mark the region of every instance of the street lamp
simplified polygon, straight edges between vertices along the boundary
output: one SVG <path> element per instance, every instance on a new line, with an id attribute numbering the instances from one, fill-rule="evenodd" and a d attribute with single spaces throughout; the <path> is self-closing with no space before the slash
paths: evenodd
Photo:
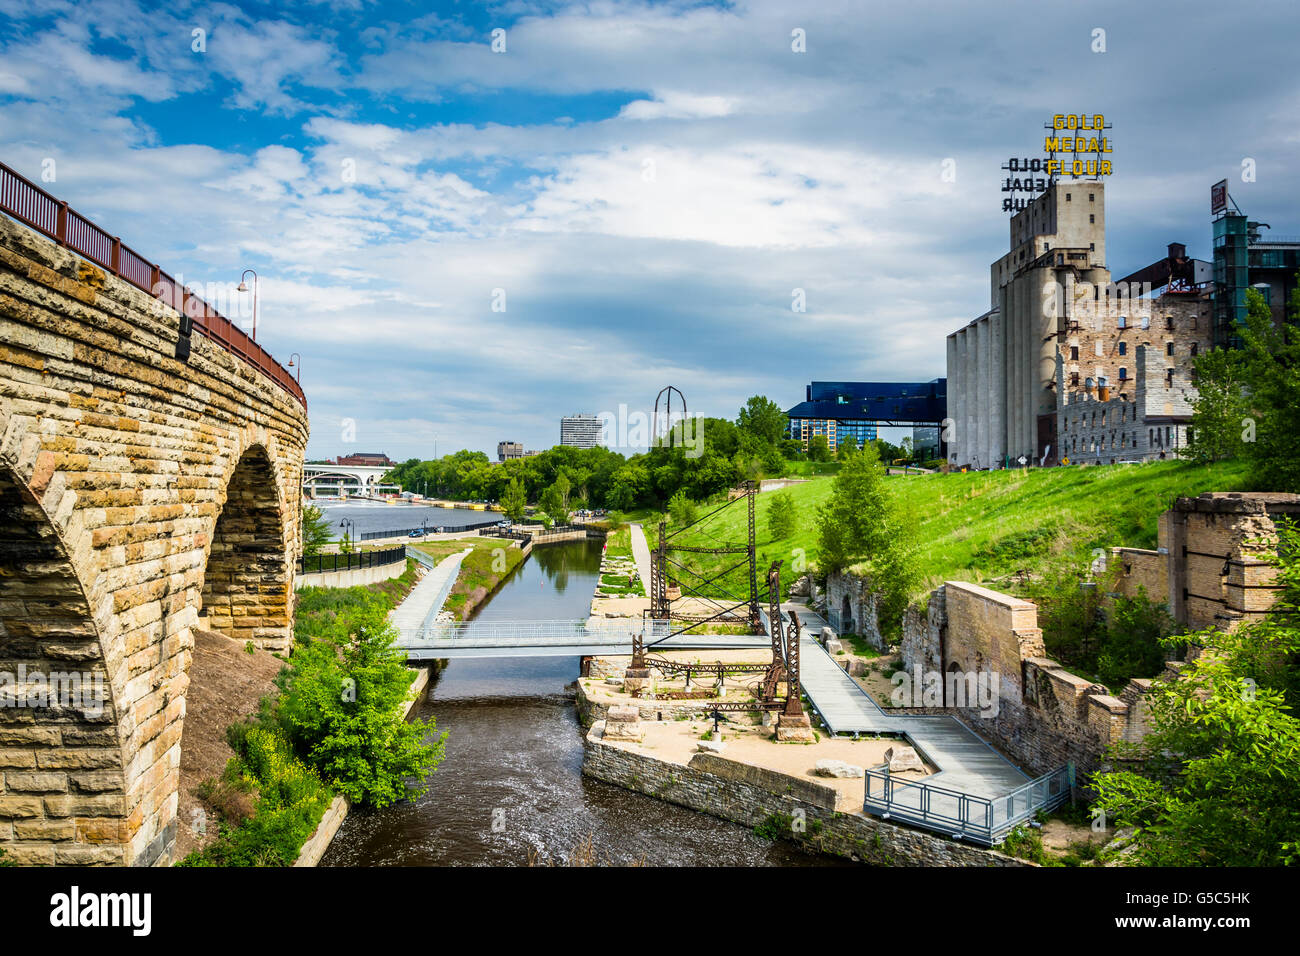
<path id="1" fill-rule="evenodd" d="M 249 290 L 244 278 L 251 273 L 254 279 L 253 290 L 253 324 L 252 341 L 256 341 L 257 314 L 258 300 L 258 286 L 259 278 L 256 272 L 251 269 L 246 269 L 241 276 L 241 281 L 237 288 L 238 292 L 248 292 Z"/>
<path id="2" fill-rule="evenodd" d="M 347 542 L 349 547 L 351 547 L 351 542 L 352 530 L 355 526 L 355 522 L 349 518 L 345 518 L 340 521 L 341 526 L 344 530 L 345 539 Z"/>
<path id="3" fill-rule="evenodd" d="M 296 352 L 291 354 L 287 367 L 292 368 L 297 367 L 296 378 L 300 386 L 301 362 L 302 364 L 301 356 Z M 295 367 L 295 358 L 297 362 Z"/>

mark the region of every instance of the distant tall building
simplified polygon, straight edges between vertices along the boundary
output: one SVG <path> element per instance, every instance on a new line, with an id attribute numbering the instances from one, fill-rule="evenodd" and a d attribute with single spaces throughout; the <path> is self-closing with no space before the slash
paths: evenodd
<path id="1" fill-rule="evenodd" d="M 599 446 L 602 433 L 602 422 L 598 416 L 592 415 L 575 414 L 561 418 L 560 445 L 582 448 L 592 448 Z"/>
<path id="2" fill-rule="evenodd" d="M 497 450 L 498 460 L 502 462 L 513 459 L 524 458 L 524 451 L 522 443 L 509 441 L 502 441 L 498 443 Z"/>

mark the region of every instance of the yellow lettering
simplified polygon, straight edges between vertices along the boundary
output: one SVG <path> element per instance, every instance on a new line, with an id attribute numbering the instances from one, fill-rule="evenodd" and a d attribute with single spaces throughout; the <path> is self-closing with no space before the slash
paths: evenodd
<path id="1" fill-rule="evenodd" d="M 1056 130 L 1060 130 L 1065 128 L 1064 122 L 1064 117 L 1061 113 L 1053 116 L 1053 128 Z"/>
<path id="2" fill-rule="evenodd" d="M 1061 141 L 1061 137 L 1046 137 L 1044 151 L 1047 153 L 1054 153 L 1062 151 Z"/>
<path id="3" fill-rule="evenodd" d="M 1100 164 L 1100 175 L 1109 175 L 1112 171 L 1112 162 L 1107 160 L 1102 160 Z"/>

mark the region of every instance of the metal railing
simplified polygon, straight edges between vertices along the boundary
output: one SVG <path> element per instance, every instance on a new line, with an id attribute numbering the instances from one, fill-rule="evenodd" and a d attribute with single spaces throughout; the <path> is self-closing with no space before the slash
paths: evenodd
<path id="1" fill-rule="evenodd" d="M 864 811 L 886 818 L 895 819 L 960 838 L 991 846 L 999 842 L 1016 826 L 1031 819 L 1039 811 L 1051 811 L 1071 796 L 1074 774 L 1073 765 L 1068 765 L 1029 782 L 1010 792 L 991 799 L 920 782 L 900 779 L 886 772 L 866 770 Z"/>
<path id="2" fill-rule="evenodd" d="M 395 547 L 384 550 L 343 554 L 319 554 L 298 559 L 298 574 L 323 573 L 362 569 L 390 565 L 406 559 L 406 547 Z"/>
<path id="3" fill-rule="evenodd" d="M 630 644 L 634 630 L 639 629 L 642 622 L 606 620 L 588 622 L 573 620 L 554 620 L 550 621 L 482 621 L 427 623 L 416 631 L 404 633 L 400 644 L 405 647 L 454 645 L 482 647 L 498 646 L 507 647 L 543 646 L 550 644 Z M 645 640 L 668 636 L 670 621 L 647 621 Z"/>
<path id="4" fill-rule="evenodd" d="M 0 211 L 109 271 L 190 318 L 194 328 L 222 348 L 245 361 L 293 396 L 306 408 L 305 395 L 295 378 L 244 332 L 197 296 L 178 286 L 172 277 L 68 206 L 6 165 L 0 162 Z"/>
<path id="5" fill-rule="evenodd" d="M 410 537 L 415 531 L 429 534 L 442 533 L 459 533 L 495 527 L 499 521 L 486 521 L 466 525 L 452 526 L 445 526 L 441 525 L 379 531 L 365 532 L 358 535 L 359 540 L 375 540 L 396 537 Z"/>

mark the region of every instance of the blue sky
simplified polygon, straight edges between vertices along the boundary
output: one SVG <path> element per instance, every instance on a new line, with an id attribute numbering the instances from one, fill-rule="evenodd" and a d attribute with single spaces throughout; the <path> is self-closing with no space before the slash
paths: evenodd
<path id="1" fill-rule="evenodd" d="M 988 265 L 1006 249 L 1008 217 L 999 211 L 1002 161 L 1036 151 L 1053 112 L 1102 112 L 1113 125 L 1116 172 L 1107 185 L 1108 256 L 1117 276 L 1151 262 L 1174 240 L 1209 258 L 1208 186 L 1224 176 L 1241 208 L 1283 234 L 1300 234 L 1299 157 L 1300 81 L 1290 69 L 1300 16 L 1292 3 L 1183 4 L 1176 10 L 1129 4 L 962 3 L 403 3 L 37 3 L 0 0 L 0 158 L 47 188 L 234 312 L 239 272 L 251 266 L 261 275 L 258 340 L 283 361 L 299 352 L 312 421 L 312 458 L 365 449 L 403 458 L 465 447 L 493 451 L 501 438 L 549 448 L 563 413 L 648 409 L 661 386 L 678 385 L 693 411 L 730 417 L 755 392 L 793 406 L 811 379 L 926 380 L 944 374 L 944 335 L 988 307 Z M 793 289 L 805 290 L 807 312 L 791 312 Z M 805 31 L 806 53 L 791 50 L 793 30 Z M 1094 52 L 1094 29 L 1105 30 L 1106 52 Z M 492 31 L 504 30 L 505 51 L 492 51 Z M 1245 159 L 1254 160 L 1255 181 L 1241 180 Z"/>

